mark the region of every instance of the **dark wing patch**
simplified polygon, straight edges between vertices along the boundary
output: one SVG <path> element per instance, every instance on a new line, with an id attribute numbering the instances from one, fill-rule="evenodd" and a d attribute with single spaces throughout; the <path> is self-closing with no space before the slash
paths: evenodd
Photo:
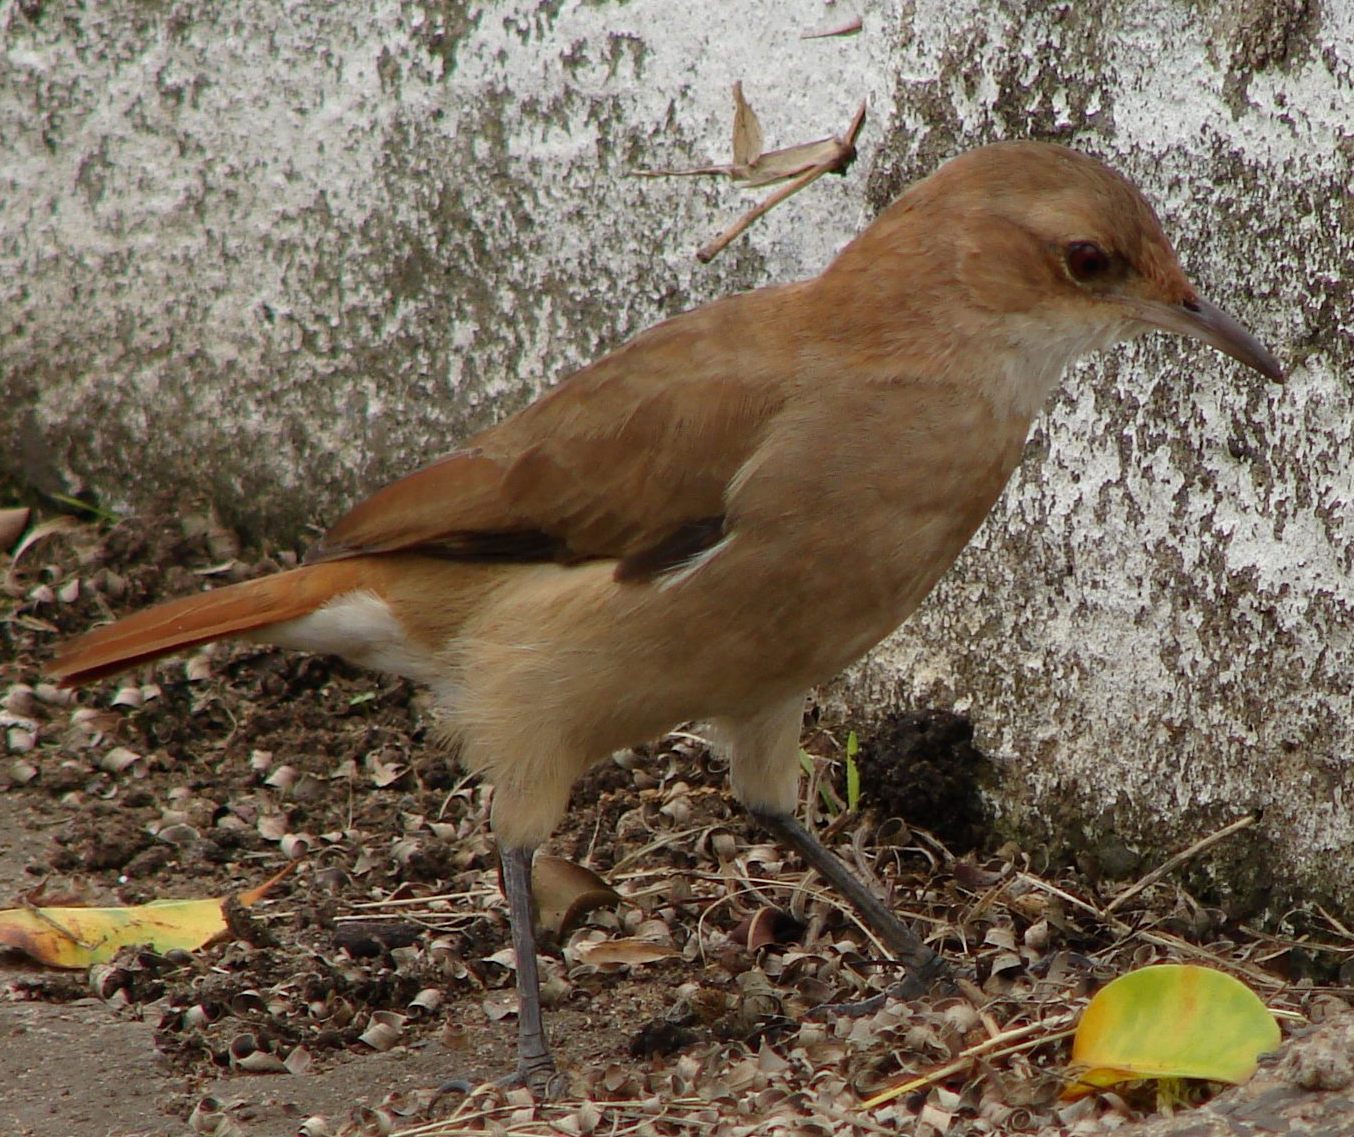
<path id="1" fill-rule="evenodd" d="M 685 522 L 654 544 L 623 558 L 617 565 L 615 579 L 622 582 L 641 582 L 648 581 L 666 572 L 677 569 L 718 543 L 724 535 L 725 517 L 721 515 Z"/>
<path id="2" fill-rule="evenodd" d="M 563 541 L 538 530 L 488 530 L 454 532 L 403 547 L 400 551 L 459 560 L 501 563 L 538 563 L 543 562 L 576 563 L 579 558 L 572 556 Z"/>

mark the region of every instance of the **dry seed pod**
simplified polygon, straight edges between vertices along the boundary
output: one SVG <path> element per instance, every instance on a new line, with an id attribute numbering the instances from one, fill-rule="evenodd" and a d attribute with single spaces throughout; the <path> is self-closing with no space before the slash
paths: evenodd
<path id="1" fill-rule="evenodd" d="M 303 773 L 290 788 L 290 797 L 299 803 L 312 803 L 320 800 L 328 796 L 330 792 L 328 782 L 309 773 Z"/>
<path id="2" fill-rule="evenodd" d="M 228 1004 L 232 1014 L 238 1017 L 243 1017 L 253 1014 L 260 1014 L 266 1012 L 267 1004 L 261 992 L 256 989 L 245 989 L 234 994 L 230 999 Z"/>
<path id="3" fill-rule="evenodd" d="M 440 989 L 431 987 L 422 989 L 408 1005 L 410 1016 L 415 1018 L 430 1015 L 440 1007 L 445 997 Z"/>
<path id="4" fill-rule="evenodd" d="M 58 599 L 61 603 L 70 604 L 75 602 L 79 599 L 81 588 L 80 578 L 76 577 L 63 584 L 57 592 Z"/>
<path id="5" fill-rule="evenodd" d="M 75 692 L 70 689 L 63 688 L 51 682 L 40 682 L 35 686 L 34 691 L 38 700 L 47 705 L 65 707 L 73 704 L 75 697 Z"/>
<path id="6" fill-rule="evenodd" d="M 735 1015 L 743 1033 L 750 1032 L 760 1020 L 783 1013 L 783 1005 L 780 996 L 763 974 L 755 969 L 741 975 L 736 979 L 741 992 Z"/>
<path id="7" fill-rule="evenodd" d="M 685 793 L 673 797 L 659 808 L 659 812 L 671 819 L 674 824 L 679 827 L 687 826 L 691 817 L 691 806 L 689 796 Z"/>
<path id="8" fill-rule="evenodd" d="M 311 848 L 312 838 L 305 834 L 285 834 L 279 841 L 280 851 L 290 860 L 298 860 L 305 856 Z"/>
<path id="9" fill-rule="evenodd" d="M 405 1021 L 405 1016 L 389 1011 L 377 1011 L 372 1014 L 368 1027 L 359 1037 L 359 1040 L 379 1052 L 388 1051 L 397 1043 Z"/>
<path id="10" fill-rule="evenodd" d="M 245 1032 L 232 1039 L 228 1048 L 231 1067 L 253 1073 L 281 1073 L 288 1072 L 285 1063 L 275 1055 L 259 1047 L 257 1037 L 251 1032 Z"/>
<path id="11" fill-rule="evenodd" d="M 18 759 L 11 764 L 8 772 L 10 781 L 16 785 L 25 785 L 37 778 L 40 771 L 38 767 L 32 763 L 22 759 Z"/>
<path id="12" fill-rule="evenodd" d="M 239 1059 L 258 1050 L 258 1042 L 255 1035 L 251 1030 L 236 1035 L 229 1044 L 228 1051 L 231 1059 Z"/>
<path id="13" fill-rule="evenodd" d="M 0 701 L 0 707 L 14 715 L 25 717 L 30 717 L 36 712 L 39 700 L 33 687 L 25 683 L 16 683 L 8 689 L 4 696 Z"/>
<path id="14" fill-rule="evenodd" d="M 357 1134 L 361 1137 L 385 1137 L 395 1131 L 395 1117 L 387 1111 L 363 1106 L 353 1110 L 352 1114 L 358 1127 Z"/>
<path id="15" fill-rule="evenodd" d="M 891 847 L 908 845 L 912 840 L 911 831 L 906 822 L 899 818 L 888 818 L 876 829 L 874 842 L 881 847 Z"/>
<path id="16" fill-rule="evenodd" d="M 131 983 L 131 974 L 126 968 L 109 964 L 94 964 L 89 970 L 89 984 L 91 989 L 98 998 L 109 1001 Z"/>
<path id="17" fill-rule="evenodd" d="M 11 727 L 6 733 L 6 746 L 13 753 L 26 753 L 35 749 L 37 736 L 35 732 L 19 727 Z"/>
<path id="18" fill-rule="evenodd" d="M 189 1007 L 184 1011 L 182 1019 L 183 1028 L 187 1030 L 198 1029 L 218 1020 L 220 1016 L 219 1008 L 214 1004 L 198 1003 Z"/>
<path id="19" fill-rule="evenodd" d="M 201 835 L 197 829 L 186 823 L 177 823 L 164 826 L 156 835 L 160 841 L 178 847 L 185 847 L 195 844 L 201 840 Z"/>
<path id="20" fill-rule="evenodd" d="M 742 921 L 728 933 L 731 941 L 741 944 L 754 952 L 769 945 L 786 945 L 798 942 L 805 930 L 805 925 L 786 912 L 766 905 Z"/>
<path id="21" fill-rule="evenodd" d="M 307 1003 L 307 1010 L 311 1017 L 319 1021 L 328 1022 L 332 1020 L 335 1027 L 340 1027 L 350 1021 L 351 1015 L 344 1012 L 347 1005 L 345 1000 L 331 994 L 322 999 L 316 999 Z"/>
<path id="22" fill-rule="evenodd" d="M 1022 937 L 1024 945 L 1033 951 L 1042 952 L 1048 947 L 1051 937 L 1050 926 L 1048 920 L 1040 920 L 1028 927 Z"/>
<path id="23" fill-rule="evenodd" d="M 108 773 L 119 774 L 140 761 L 142 756 L 124 747 L 116 747 L 97 756 L 95 762 L 96 767 Z"/>
<path id="24" fill-rule="evenodd" d="M 726 864 L 735 858 L 737 851 L 737 840 L 733 833 L 722 828 L 711 831 L 709 838 L 710 850 L 721 864 Z"/>
<path id="25" fill-rule="evenodd" d="M 92 583 L 95 590 L 113 599 L 121 599 L 127 593 L 127 582 L 125 577 L 108 568 L 102 568 L 95 576 Z"/>
<path id="26" fill-rule="evenodd" d="M 281 813 L 270 813 L 259 817 L 256 826 L 256 830 L 263 839 L 271 841 L 279 841 L 288 831 L 288 824 L 286 816 Z"/>
<path id="27" fill-rule="evenodd" d="M 316 870 L 314 877 L 314 886 L 332 892 L 336 892 L 345 886 L 349 879 L 347 872 L 340 865 L 331 865 Z"/>
<path id="28" fill-rule="evenodd" d="M 647 761 L 648 759 L 633 750 L 626 750 L 613 753 L 612 762 L 623 770 L 633 770 Z"/>
<path id="29" fill-rule="evenodd" d="M 192 1131 L 205 1137 L 241 1137 L 243 1132 L 225 1112 L 222 1103 L 213 1097 L 205 1097 L 197 1103 L 190 1115 L 189 1126 Z"/>
<path id="30" fill-rule="evenodd" d="M 608 1093 L 614 1097 L 624 1088 L 629 1091 L 626 1096 L 637 1096 L 640 1087 L 638 1079 L 632 1067 L 613 1062 L 606 1067 L 602 1074 L 601 1083 Z"/>
<path id="31" fill-rule="evenodd" d="M 194 807 L 196 803 L 192 797 L 175 799 L 173 804 L 161 808 L 159 823 L 162 828 L 174 824 L 194 824 L 202 811 Z"/>
<path id="32" fill-rule="evenodd" d="M 388 1111 L 396 1116 L 403 1117 L 409 1116 L 418 1112 L 419 1106 L 410 1095 L 400 1090 L 392 1090 L 387 1093 L 378 1106 L 379 1109 Z"/>
<path id="33" fill-rule="evenodd" d="M 143 702 L 142 692 L 139 686 L 124 686 L 117 691 L 110 703 L 111 706 L 118 707 L 139 708 Z"/>
<path id="34" fill-rule="evenodd" d="M 572 992 L 573 988 L 572 984 L 560 972 L 552 972 L 540 983 L 540 994 L 542 1005 L 548 1008 L 560 1007 Z"/>
<path id="35" fill-rule="evenodd" d="M 285 763 L 272 771 L 264 780 L 264 785 L 284 791 L 290 790 L 299 778 L 300 774 L 296 768 Z"/>
<path id="36" fill-rule="evenodd" d="M 538 927 L 560 936 L 566 936 L 590 912 L 598 908 L 617 905 L 622 898 L 598 874 L 587 868 L 562 858 L 548 855 L 537 855 L 532 866 L 532 894 L 536 905 Z"/>

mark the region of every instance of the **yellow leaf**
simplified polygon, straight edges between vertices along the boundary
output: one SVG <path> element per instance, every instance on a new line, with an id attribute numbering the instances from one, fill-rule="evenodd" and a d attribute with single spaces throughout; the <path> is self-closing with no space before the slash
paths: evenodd
<path id="1" fill-rule="evenodd" d="M 1071 1081 L 1063 1096 L 1070 1100 L 1125 1080 L 1191 1078 L 1238 1084 L 1253 1075 L 1260 1055 L 1277 1048 L 1282 1037 L 1275 1018 L 1247 986 L 1224 972 L 1198 966 L 1169 964 L 1146 967 L 1116 979 L 1099 992 L 1086 1008 L 1073 1042 Z"/>
<path id="2" fill-rule="evenodd" d="M 78 969 L 110 960 L 122 947 L 145 943 L 161 953 L 172 949 L 195 950 L 228 932 L 223 907 L 230 898 L 155 901 L 132 907 L 31 907 L 0 910 L 0 946 L 16 949 L 49 966 Z M 254 904 L 291 869 L 292 864 L 261 885 L 233 897 L 243 907 Z"/>

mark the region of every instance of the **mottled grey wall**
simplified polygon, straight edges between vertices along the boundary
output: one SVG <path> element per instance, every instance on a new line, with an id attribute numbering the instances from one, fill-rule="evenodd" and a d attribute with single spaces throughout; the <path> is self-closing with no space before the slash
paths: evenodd
<path id="1" fill-rule="evenodd" d="M 1189 842 L 1252 807 L 1266 810 L 1258 832 L 1226 845 L 1205 863 L 1230 888 L 1279 905 L 1311 895 L 1354 901 L 1354 400 L 1350 384 L 1354 279 L 1354 4 L 1198 3 L 1113 5 L 912 4 L 896 65 L 896 123 L 875 159 L 867 194 L 878 204 L 938 156 L 975 140 L 1031 133 L 1072 141 L 1110 159 L 1148 190 L 1198 285 L 1275 347 L 1292 374 L 1282 389 L 1203 348 L 1158 336 L 1077 369 L 1036 432 L 1026 464 L 972 547 L 914 620 L 850 677 L 847 704 L 939 701 L 972 707 L 982 741 L 1005 761 L 1003 813 L 1007 823 L 1091 848 L 1123 841 L 1148 853 Z"/>
<path id="2" fill-rule="evenodd" d="M 137 507 L 162 491 L 208 494 L 233 523 L 286 539 L 525 400 L 546 382 L 659 317 L 729 290 L 812 273 L 906 182 L 967 145 L 999 137 L 1056 137 L 1106 157 L 1146 187 L 1203 291 L 1255 328 L 1292 368 L 1289 385 L 1272 389 L 1200 346 L 1153 338 L 1078 370 L 1038 429 L 1028 461 L 995 516 L 926 609 L 840 688 L 861 721 L 866 707 L 935 699 L 971 706 L 983 741 L 1005 760 L 1004 819 L 1093 844 L 1108 832 L 1148 849 L 1190 840 L 1249 806 L 1267 806 L 1262 834 L 1210 863 L 1235 886 L 1274 882 L 1283 898 L 1354 899 L 1351 496 L 1351 127 L 1354 92 L 1354 4 L 1167 0 L 1089 5 L 877 0 L 853 8 L 811 0 L 330 4 L 23 3 L 0 6 L 0 471 L 47 490 L 90 491 L 113 508 Z M 751 200 L 725 183 L 630 178 L 633 169 L 726 161 L 732 81 L 741 78 L 774 146 L 840 131 L 862 98 L 871 104 L 856 168 L 795 198 L 709 267 L 690 254 Z M 800 38 L 861 12 L 863 33 L 850 38 Z"/>

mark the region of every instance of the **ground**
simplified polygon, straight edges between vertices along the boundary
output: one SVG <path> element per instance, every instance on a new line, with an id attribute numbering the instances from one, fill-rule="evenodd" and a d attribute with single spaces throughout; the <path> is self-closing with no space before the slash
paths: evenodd
<path id="1" fill-rule="evenodd" d="M 599 765 L 577 789 L 569 816 L 546 852 L 595 872 L 622 897 L 578 915 L 545 946 L 549 1033 L 571 1086 L 566 1102 L 543 1109 L 487 1083 L 513 1065 L 513 979 L 487 816 L 488 789 L 463 777 L 438 741 L 434 715 L 415 688 L 335 662 L 249 646 L 218 646 L 73 693 L 52 687 L 42 669 L 61 639 L 155 600 L 286 566 L 292 555 L 240 547 L 208 516 L 163 515 L 115 523 L 50 519 L 31 531 L 6 561 L 0 689 L 7 748 L 0 760 L 0 907 L 63 903 L 134 904 L 157 898 L 228 896 L 294 864 L 268 898 L 233 918 L 229 940 L 190 955 L 133 949 L 90 971 L 52 971 L 0 952 L 0 1131 L 29 1136 L 424 1132 L 479 1129 L 751 1132 L 771 1119 L 807 1133 L 883 1127 L 921 1133 L 1099 1132 L 1156 1108 L 1151 1094 L 1059 1102 L 1070 1018 L 1098 985 L 1133 966 L 1161 959 L 1197 959 L 1238 973 L 1271 1004 L 1315 1020 L 1332 1019 L 1349 1000 L 1354 941 L 1338 918 L 1299 912 L 1268 932 L 1242 925 L 1168 876 L 1109 908 L 1128 880 L 1092 879 L 1012 846 L 990 847 L 977 788 L 990 776 L 963 720 L 939 711 L 899 719 L 866 741 L 858 809 L 846 799 L 844 729 L 807 719 L 807 818 L 958 966 L 960 991 L 911 1003 L 884 995 L 899 976 L 846 911 L 742 815 L 696 730 Z M 958 1061 L 951 1072 L 870 1113 L 858 1101 L 905 1072 L 930 1071 L 995 1037 L 1029 1047 L 997 1058 Z M 542 916 L 578 895 L 542 884 Z M 589 950 L 619 940 L 610 961 Z"/>

